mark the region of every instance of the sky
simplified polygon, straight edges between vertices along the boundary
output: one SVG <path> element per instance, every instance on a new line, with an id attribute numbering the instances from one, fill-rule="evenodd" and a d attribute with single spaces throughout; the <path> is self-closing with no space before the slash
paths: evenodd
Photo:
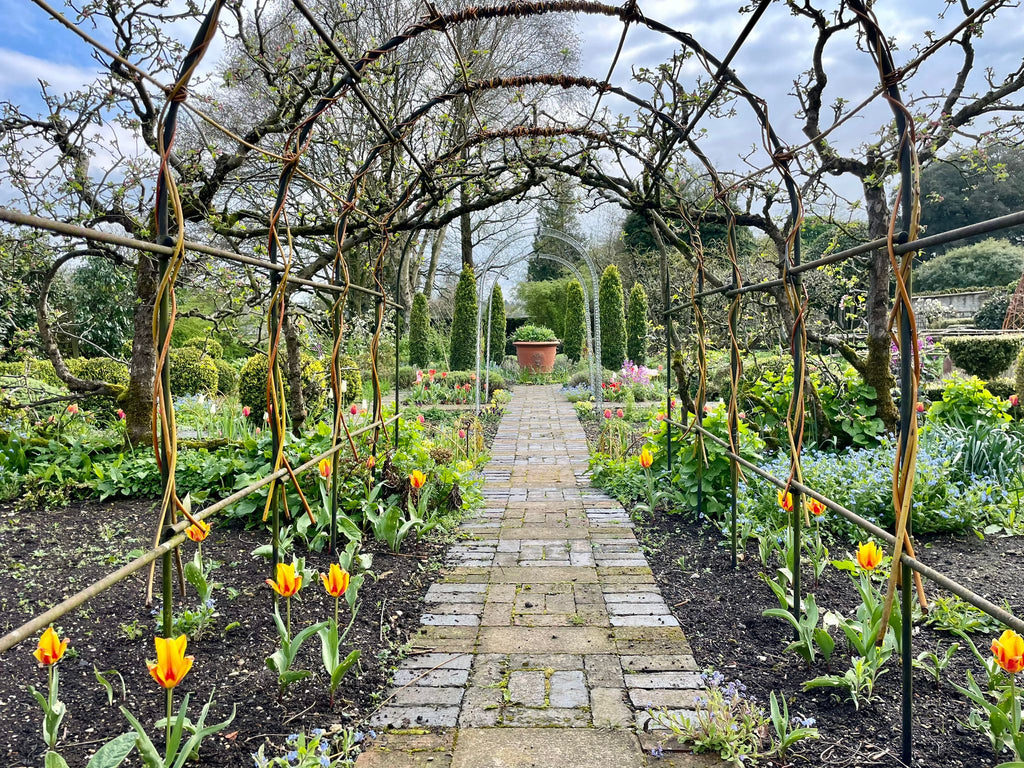
<path id="1" fill-rule="evenodd" d="M 71 89 L 91 79 L 97 67 L 86 44 L 55 22 L 29 0 L 0 0 L 0 100 L 18 103 L 30 112 L 39 107 L 39 78 L 56 90 Z M 804 140 L 796 114 L 799 106 L 792 94 L 794 80 L 808 67 L 813 39 L 809 23 L 791 14 L 783 1 L 774 2 L 734 61 L 733 68 L 750 90 L 767 100 L 772 121 L 785 144 L 799 144 Z M 748 17 L 737 12 L 743 0 L 641 0 L 640 7 L 644 15 L 692 34 L 711 53 L 723 58 Z M 883 29 L 895 42 L 897 64 L 914 57 L 913 45 L 930 29 L 941 35 L 963 18 L 958 2 L 940 19 L 948 4 L 943 0 L 878 0 L 874 7 Z M 748 108 L 739 104 L 736 116 L 728 119 L 705 118 L 700 125 L 707 131 L 700 141 L 714 162 L 722 168 L 740 170 L 767 163 L 756 121 Z M 1006 9 L 978 43 L 977 66 L 966 91 L 981 89 L 986 67 L 1001 77 L 1021 67 L 1024 48 L 1024 7 Z M 877 86 L 877 74 L 868 53 L 857 49 L 854 33 L 838 36 L 827 49 L 826 63 L 831 79 L 824 99 L 826 106 L 839 96 L 856 105 Z M 605 17 L 581 16 L 577 22 L 581 52 L 581 74 L 604 78 L 621 35 L 621 25 Z M 633 68 L 657 66 L 679 48 L 673 40 L 643 28 L 631 28 L 612 80 L 615 84 L 629 87 Z M 934 93 L 949 84 L 951 70 L 957 65 L 956 50 L 947 50 L 923 66 L 908 86 L 909 98 Z M 860 144 L 891 118 L 886 103 L 878 101 L 831 137 L 840 149 Z M 194 32 L 192 23 L 179 23 L 181 40 L 188 40 Z M 699 66 L 691 61 L 683 75 L 693 79 L 700 73 Z M 847 179 L 839 189 L 856 197 L 858 187 Z M 615 97 L 605 97 L 603 103 L 613 110 L 625 108 Z M 206 61 L 216 62 L 218 51 L 216 47 Z M 62 0 L 50 0 L 55 6 L 63 8 Z"/>

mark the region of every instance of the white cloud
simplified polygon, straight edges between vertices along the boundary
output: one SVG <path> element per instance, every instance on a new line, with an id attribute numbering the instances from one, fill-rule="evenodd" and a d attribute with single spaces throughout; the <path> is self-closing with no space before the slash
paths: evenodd
<path id="1" fill-rule="evenodd" d="M 97 70 L 55 62 L 0 46 L 0 98 L 15 100 L 17 95 L 22 95 L 27 91 L 34 92 L 38 91 L 38 80 L 46 81 L 55 91 L 66 91 L 78 88 L 94 79 Z"/>

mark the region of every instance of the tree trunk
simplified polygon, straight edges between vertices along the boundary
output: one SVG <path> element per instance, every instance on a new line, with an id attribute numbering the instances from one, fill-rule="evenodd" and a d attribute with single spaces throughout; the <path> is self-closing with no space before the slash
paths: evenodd
<path id="1" fill-rule="evenodd" d="M 135 293 L 137 304 L 134 316 L 132 350 L 130 365 L 130 377 L 124 404 L 127 440 L 133 445 L 139 445 L 151 440 L 151 422 L 153 406 L 153 392 L 156 363 L 156 347 L 153 336 L 153 320 L 156 295 L 159 281 L 157 259 L 140 251 L 138 258 Z"/>
<path id="2" fill-rule="evenodd" d="M 296 326 L 291 320 L 288 298 L 286 295 L 284 316 L 282 330 L 285 340 L 285 376 L 288 387 L 288 399 L 287 406 L 293 433 L 296 437 L 301 436 L 301 429 L 307 416 L 302 387 L 302 377 L 301 346 Z"/>
<path id="3" fill-rule="evenodd" d="M 427 297 L 428 301 L 431 299 L 444 240 L 447 229 L 447 223 L 436 232 L 432 243 L 430 260 L 423 290 L 424 295 Z"/>
<path id="4" fill-rule="evenodd" d="M 887 251 L 883 248 L 871 253 L 869 268 L 869 285 L 867 299 L 867 355 L 858 369 L 864 381 L 876 390 L 877 414 L 889 432 L 895 431 L 899 415 L 892 396 L 892 390 L 896 383 L 890 368 L 891 352 L 888 319 L 891 304 L 889 295 L 890 273 L 890 263 Z M 888 234 L 889 212 L 883 187 L 866 180 L 863 185 L 867 208 L 869 235 L 872 239 L 884 237 Z"/>

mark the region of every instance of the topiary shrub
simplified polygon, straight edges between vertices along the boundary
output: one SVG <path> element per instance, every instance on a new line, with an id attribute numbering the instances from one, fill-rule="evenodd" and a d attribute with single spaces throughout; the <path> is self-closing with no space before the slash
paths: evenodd
<path id="1" fill-rule="evenodd" d="M 504 298 L 500 285 L 495 284 L 491 300 L 489 325 L 490 323 L 490 362 L 500 364 L 504 356 L 506 337 L 506 318 Z"/>
<path id="2" fill-rule="evenodd" d="M 266 389 L 267 383 L 268 357 L 261 352 L 248 358 L 239 375 L 238 393 L 240 405 L 250 408 L 250 419 L 260 421 L 267 408 Z M 321 362 L 306 354 L 302 354 L 300 359 L 302 368 L 301 377 L 303 392 L 308 418 L 317 418 L 323 411 L 326 403 L 329 384 L 329 376 Z M 350 358 L 341 357 L 339 361 L 343 367 L 342 374 L 344 379 L 351 369 L 355 369 L 358 377 L 358 372 Z M 361 395 L 362 384 L 359 376 L 357 388 L 355 382 L 346 389 L 357 389 L 357 395 L 344 401 L 347 403 Z M 285 398 L 289 393 L 287 379 L 282 368 L 282 375 L 285 379 Z M 279 358 L 279 362 L 283 365 L 284 361 Z"/>
<path id="3" fill-rule="evenodd" d="M 1015 393 L 1015 381 L 1010 378 L 999 378 L 990 380 L 985 382 L 985 388 L 994 395 L 999 398 L 1008 399 Z"/>
<path id="4" fill-rule="evenodd" d="M 223 358 L 223 347 L 220 342 L 211 337 L 196 336 L 188 339 L 182 344 L 182 348 L 194 348 L 214 359 L 218 360 Z"/>
<path id="5" fill-rule="evenodd" d="M 49 360 L 41 360 L 28 358 L 22 361 L 0 363 L 0 376 L 10 376 L 22 378 L 27 377 L 54 387 L 62 387 L 63 383 L 57 376 L 52 364 Z"/>
<path id="6" fill-rule="evenodd" d="M 427 297 L 421 293 L 414 295 L 410 317 L 409 346 L 409 362 L 411 366 L 422 368 L 429 365 L 431 355 L 429 303 Z"/>
<path id="7" fill-rule="evenodd" d="M 479 340 L 477 333 L 477 312 L 478 308 L 475 276 L 472 267 L 465 267 L 462 271 L 455 291 L 449 362 L 450 369 L 454 371 L 475 369 L 476 357 Z"/>
<path id="8" fill-rule="evenodd" d="M 343 404 L 348 405 L 357 400 L 361 399 L 363 394 L 363 386 L 361 370 L 353 358 L 345 355 L 339 355 L 339 372 L 341 381 L 345 382 L 345 391 L 342 398 Z M 329 382 L 329 373 L 328 371 L 326 382 Z M 330 361 L 325 362 L 329 369 Z M 321 373 L 325 369 L 321 368 Z M 304 383 L 304 393 L 306 388 Z"/>
<path id="9" fill-rule="evenodd" d="M 416 369 L 410 366 L 401 366 L 398 371 L 398 386 L 403 389 L 411 388 L 415 384 Z"/>
<path id="10" fill-rule="evenodd" d="M 601 330 L 601 354 L 603 367 L 618 371 L 621 367 L 627 355 L 626 341 L 624 295 L 619 269 L 613 264 L 605 269 L 600 279 L 599 292 L 599 306 Z"/>
<path id="11" fill-rule="evenodd" d="M 565 311 L 563 343 L 563 347 L 566 357 L 574 363 L 579 362 L 583 355 L 585 347 L 587 321 L 585 307 L 585 298 L 581 284 L 576 280 L 572 280 L 567 284 L 565 298 Z"/>
<path id="12" fill-rule="evenodd" d="M 1021 336 L 961 336 L 959 337 L 947 337 L 943 342 L 953 363 L 971 375 L 984 379 L 993 379 L 1005 371 L 1013 362 L 1021 346 Z"/>
<path id="13" fill-rule="evenodd" d="M 1001 291 L 988 300 L 973 317 L 975 327 L 987 330 L 998 330 L 1002 328 L 1010 303 L 1011 294 L 1005 291 Z"/>
<path id="14" fill-rule="evenodd" d="M 218 394 L 229 396 L 235 394 L 238 388 L 239 374 L 232 365 L 221 359 L 213 359 L 217 370 L 217 381 L 216 390 Z"/>
<path id="15" fill-rule="evenodd" d="M 172 394 L 183 396 L 199 394 L 212 395 L 217 391 L 218 381 L 218 369 L 213 359 L 194 347 L 186 347 L 178 349 L 171 349 L 167 355 L 170 368 L 170 382 Z"/>
<path id="16" fill-rule="evenodd" d="M 627 329 L 627 358 L 638 365 L 646 365 L 649 327 L 648 320 L 648 302 L 646 293 L 641 283 L 637 280 L 634 284 L 630 294 L 628 310 Z"/>

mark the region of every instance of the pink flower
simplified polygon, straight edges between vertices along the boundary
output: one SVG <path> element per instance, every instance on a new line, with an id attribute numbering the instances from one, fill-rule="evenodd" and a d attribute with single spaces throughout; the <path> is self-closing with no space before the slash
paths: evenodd
<path id="1" fill-rule="evenodd" d="M 745 412 L 742 411 L 738 413 L 738 418 L 742 420 L 746 418 L 746 416 Z"/>
<path id="2" fill-rule="evenodd" d="M 657 420 L 659 421 L 663 421 L 666 417 L 667 416 L 663 413 L 658 413 L 657 416 Z"/>
<path id="3" fill-rule="evenodd" d="M 447 378 L 448 374 L 448 372 L 442 372 L 441 375 L 442 379 Z"/>
<path id="4" fill-rule="evenodd" d="M 610 419 L 612 416 L 612 411 L 609 409 L 605 409 L 604 414 L 605 419 Z"/>
<path id="5" fill-rule="evenodd" d="M 924 413 L 925 409 L 925 405 L 921 402 L 917 402 L 915 408 L 916 412 L 919 413 Z"/>
<path id="6" fill-rule="evenodd" d="M 79 414 L 80 410 L 76 403 L 72 403 L 67 406 L 67 413 L 73 416 Z"/>
<path id="7" fill-rule="evenodd" d="M 249 406 L 244 406 L 242 410 L 243 417 L 249 418 L 250 414 L 251 414 L 251 410 Z"/>
<path id="8" fill-rule="evenodd" d="M 1012 394 L 1009 398 L 1009 404 L 1013 407 L 1017 407 L 1019 403 L 1019 398 L 1017 394 Z"/>
<path id="9" fill-rule="evenodd" d="M 122 409 L 118 409 L 116 413 L 118 420 L 123 421 L 126 419 L 126 415 L 124 411 Z"/>
<path id="10" fill-rule="evenodd" d="M 466 435 L 465 429 L 461 429 L 458 431 L 458 435 L 460 439 L 465 439 Z"/>
<path id="11" fill-rule="evenodd" d="M 422 383 L 423 379 L 423 374 L 422 370 L 418 370 L 416 376 L 416 382 L 417 384 Z"/>
<path id="12" fill-rule="evenodd" d="M 423 424 L 424 424 L 425 420 L 423 414 L 419 414 L 418 413 L 417 418 L 418 423 Z"/>
<path id="13" fill-rule="evenodd" d="M 350 412 L 352 415 L 356 415 L 358 413 L 358 409 L 356 405 L 354 403 L 350 408 Z"/>
<path id="14" fill-rule="evenodd" d="M 624 417 L 624 413 L 623 409 L 620 408 L 616 410 L 616 415 L 619 419 Z"/>
<path id="15" fill-rule="evenodd" d="M 261 428 L 257 427 L 255 430 L 255 434 L 258 435 L 261 433 Z"/>
<path id="16" fill-rule="evenodd" d="M 472 373 L 470 376 L 471 381 L 476 381 L 477 377 L 475 373 Z"/>

